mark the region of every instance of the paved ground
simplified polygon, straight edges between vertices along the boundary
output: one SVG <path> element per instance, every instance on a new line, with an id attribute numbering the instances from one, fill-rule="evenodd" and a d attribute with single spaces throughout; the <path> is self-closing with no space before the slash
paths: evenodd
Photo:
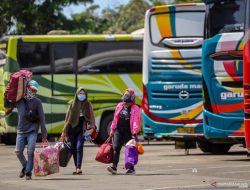
<path id="1" fill-rule="evenodd" d="M 124 175 L 125 171 L 123 168 L 123 154 L 121 154 L 121 158 L 119 166 L 118 175 L 114 176 L 110 175 L 106 170 L 106 165 L 99 163 L 94 160 L 98 148 L 94 146 L 88 145 L 84 148 L 83 175 L 79 176 L 75 176 L 71 175 L 74 168 L 72 159 L 67 168 L 60 168 L 60 173 L 51 175 L 44 177 L 35 177 L 30 181 L 26 181 L 17 177 L 20 171 L 20 166 L 13 151 L 15 146 L 10 146 L 0 145 L 0 189 L 3 190 L 35 190 L 70 189 L 74 190 L 93 189 L 109 190 L 116 189 L 125 190 L 129 189 L 135 190 L 139 189 L 142 190 L 153 189 L 157 190 L 168 189 L 235 189 L 250 187 L 250 159 L 247 159 L 243 148 L 238 146 L 234 146 L 228 155 L 214 155 L 204 154 L 198 149 L 190 150 L 190 155 L 184 155 L 184 150 L 175 150 L 171 143 L 153 143 L 150 145 L 144 145 L 145 154 L 141 156 L 137 168 L 136 175 L 132 176 Z"/>

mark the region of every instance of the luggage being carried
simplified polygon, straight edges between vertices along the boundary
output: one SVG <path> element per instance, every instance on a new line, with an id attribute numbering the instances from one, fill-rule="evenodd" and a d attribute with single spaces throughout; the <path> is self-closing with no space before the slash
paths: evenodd
<path id="1" fill-rule="evenodd" d="M 60 167 L 66 167 L 70 160 L 72 156 L 71 147 L 70 143 L 66 142 L 57 142 L 55 146 L 58 149 L 59 153 L 59 163 Z"/>
<path id="2" fill-rule="evenodd" d="M 101 145 L 97 153 L 95 160 L 100 162 L 103 163 L 107 164 L 112 162 L 113 160 L 113 146 L 110 141 L 111 141 L 111 138 L 108 138 L 105 143 Z"/>
<path id="3" fill-rule="evenodd" d="M 59 162 L 58 149 L 52 146 L 50 146 L 44 147 L 44 144 L 42 149 L 37 149 L 36 147 L 34 154 L 34 172 L 35 176 L 44 176 L 49 175 L 55 173 L 59 173 Z"/>
<path id="4" fill-rule="evenodd" d="M 137 144 L 136 140 L 132 139 L 126 143 L 125 150 L 125 168 L 128 169 L 132 168 L 137 164 L 138 160 L 138 153 Z"/>
<path id="5" fill-rule="evenodd" d="M 8 108 L 10 105 L 17 102 L 24 96 L 27 83 L 29 81 L 32 79 L 32 74 L 30 71 L 26 70 L 20 70 L 20 71 L 13 73 L 10 75 L 10 79 L 8 83 L 7 87 L 4 94 L 5 102 L 4 100 L 5 105 L 4 106 Z"/>

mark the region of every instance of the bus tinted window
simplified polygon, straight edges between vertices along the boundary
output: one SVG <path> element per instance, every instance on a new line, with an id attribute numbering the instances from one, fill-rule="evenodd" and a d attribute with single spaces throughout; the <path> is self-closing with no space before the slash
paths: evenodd
<path id="1" fill-rule="evenodd" d="M 219 33 L 240 32 L 244 30 L 245 7 L 245 0 L 227 0 L 223 1 L 220 1 L 209 4 L 207 9 L 208 13 L 207 24 L 207 36 L 205 37 L 209 38 Z"/>
<path id="2" fill-rule="evenodd" d="M 105 42 L 82 42 L 78 44 L 78 72 L 81 73 L 90 73 L 88 74 L 95 73 L 142 73 L 142 41 L 134 42 L 124 42 L 120 41 L 110 42 Z"/>
<path id="3" fill-rule="evenodd" d="M 50 73 L 50 66 L 49 45 L 48 43 L 19 43 L 17 47 L 17 60 L 19 64 L 20 68 L 24 69 L 28 69 L 32 71 L 34 74 L 37 73 Z"/>
<path id="4" fill-rule="evenodd" d="M 53 45 L 54 57 L 54 72 L 59 74 L 72 74 L 74 70 L 74 59 L 76 51 L 76 47 L 75 44 L 59 43 Z"/>

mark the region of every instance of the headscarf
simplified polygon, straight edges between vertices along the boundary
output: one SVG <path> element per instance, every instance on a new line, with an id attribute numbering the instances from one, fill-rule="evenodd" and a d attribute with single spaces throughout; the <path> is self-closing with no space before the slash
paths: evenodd
<path id="1" fill-rule="evenodd" d="M 129 93 L 131 97 L 132 103 L 135 103 L 135 93 L 133 89 L 131 88 L 127 88 L 124 93 L 125 95 L 126 92 L 130 92 Z"/>
<path id="2" fill-rule="evenodd" d="M 79 122 L 80 112 L 81 110 L 86 121 L 90 121 L 90 116 L 89 111 L 90 107 L 88 99 L 87 91 L 83 88 L 81 87 L 79 88 L 78 88 L 75 94 L 74 98 L 71 102 L 71 104 L 69 110 L 69 123 L 73 128 L 77 126 Z M 79 101 L 77 97 L 77 96 L 82 89 L 84 91 L 86 95 L 86 99 L 83 101 Z"/>

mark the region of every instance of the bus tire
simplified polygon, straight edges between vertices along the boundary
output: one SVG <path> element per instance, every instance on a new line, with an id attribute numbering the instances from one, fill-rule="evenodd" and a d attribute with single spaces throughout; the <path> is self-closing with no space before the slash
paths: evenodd
<path id="1" fill-rule="evenodd" d="M 8 134 L 6 135 L 2 135 L 1 138 L 1 142 L 5 144 L 6 145 L 15 145 L 16 143 L 16 134 Z"/>
<path id="2" fill-rule="evenodd" d="M 211 153 L 216 154 L 224 154 L 228 153 L 229 149 L 231 148 L 232 144 L 213 144 Z"/>
<path id="3" fill-rule="evenodd" d="M 206 153 L 210 153 L 212 149 L 211 144 L 210 142 L 206 141 L 199 141 L 197 142 L 198 146 L 202 152 Z"/>
<path id="4" fill-rule="evenodd" d="M 211 143 L 208 141 L 198 141 L 197 143 L 199 148 L 201 148 L 199 149 L 205 153 L 220 154 L 226 154 L 229 150 L 231 148 L 232 144 L 223 144 L 215 143 Z"/>
<path id="5" fill-rule="evenodd" d="M 113 120 L 113 114 L 108 114 L 108 115 L 104 117 L 101 123 L 100 129 L 99 134 L 100 132 L 100 139 L 102 143 L 104 143 L 108 137 L 109 136 L 110 128 L 111 124 Z"/>

